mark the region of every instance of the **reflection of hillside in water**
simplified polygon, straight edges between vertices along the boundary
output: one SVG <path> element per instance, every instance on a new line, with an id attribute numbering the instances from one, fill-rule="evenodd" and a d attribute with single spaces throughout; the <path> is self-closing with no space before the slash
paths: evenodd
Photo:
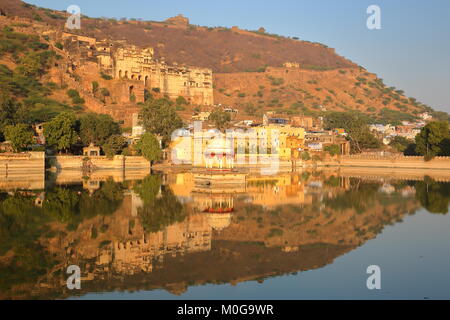
<path id="1" fill-rule="evenodd" d="M 299 174 L 286 174 L 272 177 L 235 174 L 230 179 L 220 174 L 197 174 L 187 173 L 149 176 L 142 180 L 116 182 L 111 179 L 98 183 L 85 182 L 81 185 L 63 186 L 57 185 L 42 192 L 24 191 L 1 194 L 0 219 L 1 236 L 0 259 L 0 271 L 2 275 L 0 294 L 1 298 L 60 297 L 89 292 L 164 288 L 175 293 L 181 293 L 190 285 L 209 283 L 239 282 L 317 268 L 330 264 L 336 258 L 377 236 L 385 226 L 399 221 L 419 208 L 419 203 L 437 206 L 435 212 L 442 212 L 446 201 L 448 209 L 448 184 L 438 184 L 428 180 L 416 182 L 404 181 L 367 180 L 338 177 L 329 173 L 306 173 Z M 65 287 L 66 267 L 73 264 L 81 266 L 83 279 L 81 292 L 68 291 Z"/>

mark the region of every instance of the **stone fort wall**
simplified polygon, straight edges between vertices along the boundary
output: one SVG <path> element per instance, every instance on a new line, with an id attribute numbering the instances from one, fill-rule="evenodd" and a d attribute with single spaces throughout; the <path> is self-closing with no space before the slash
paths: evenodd
<path id="1" fill-rule="evenodd" d="M 174 65 L 170 66 L 163 61 L 158 61 L 154 59 L 154 52 L 152 48 L 140 49 L 131 45 L 130 47 L 119 47 L 110 51 L 110 55 L 102 53 L 99 57 L 99 65 L 105 70 L 111 72 L 114 79 L 136 82 L 127 86 L 128 91 L 121 95 L 127 98 L 133 94 L 138 102 L 142 101 L 144 94 L 144 90 L 158 89 L 163 94 L 175 99 L 180 96 L 184 97 L 193 104 L 210 105 L 214 104 L 213 93 L 213 75 L 211 69 L 194 67 L 189 67 Z"/>

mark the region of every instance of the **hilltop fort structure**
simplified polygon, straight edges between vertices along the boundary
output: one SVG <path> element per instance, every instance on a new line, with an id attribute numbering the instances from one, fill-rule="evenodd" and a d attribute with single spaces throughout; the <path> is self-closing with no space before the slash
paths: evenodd
<path id="1" fill-rule="evenodd" d="M 213 90 L 213 74 L 211 69 L 173 64 L 171 65 L 165 62 L 164 58 L 156 59 L 154 49 L 150 47 L 142 48 L 119 41 L 112 42 L 106 41 L 98 41 L 94 38 L 67 33 L 63 33 L 62 37 L 65 41 L 65 46 L 69 51 L 72 57 L 77 57 L 75 65 L 82 66 L 89 62 L 96 62 L 101 70 L 106 74 L 119 82 L 115 87 L 114 93 L 119 94 L 118 102 L 124 103 L 131 101 L 140 102 L 144 101 L 145 91 L 152 92 L 158 92 L 172 99 L 183 97 L 190 103 L 200 105 L 214 105 Z"/>

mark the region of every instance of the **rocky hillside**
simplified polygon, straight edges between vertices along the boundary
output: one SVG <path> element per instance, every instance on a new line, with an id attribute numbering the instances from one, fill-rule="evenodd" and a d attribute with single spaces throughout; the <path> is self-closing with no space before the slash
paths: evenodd
<path id="1" fill-rule="evenodd" d="M 259 116 L 265 111 L 274 110 L 281 114 L 294 115 L 301 113 L 308 115 L 318 115 L 326 111 L 348 111 L 353 110 L 368 114 L 373 118 L 381 121 L 396 120 L 412 120 L 427 108 L 412 98 L 405 97 L 403 91 L 386 87 L 381 79 L 361 68 L 352 68 L 323 71 L 318 71 L 284 68 L 269 68 L 265 73 L 247 73 L 215 74 L 215 102 L 233 106 L 241 110 L 247 115 Z"/>
<path id="2" fill-rule="evenodd" d="M 256 31 L 247 31 L 234 27 L 230 29 L 220 27 L 212 28 L 190 25 L 188 19 L 180 15 L 162 22 L 106 19 L 83 17 L 81 33 L 102 40 L 124 40 L 133 45 L 154 47 L 157 59 L 164 57 L 167 62 L 213 68 L 214 74 L 215 102 L 240 109 L 239 118 L 259 118 L 265 111 L 274 110 L 287 116 L 302 114 L 320 115 L 327 111 L 359 111 L 368 115 L 375 121 L 387 122 L 416 119 L 421 112 L 432 112 L 435 117 L 448 120 L 448 114 L 435 112 L 429 107 L 413 98 L 405 96 L 403 91 L 392 87 L 388 88 L 377 75 L 336 54 L 334 50 L 323 45 L 284 37 L 267 33 L 263 28 Z M 18 0 L 3 0 L 0 6 L 0 13 L 11 19 L 16 16 L 29 19 L 54 30 L 62 30 L 68 14 L 64 12 L 35 7 Z M 90 104 L 95 101 L 81 92 L 88 109 L 99 110 L 99 106 Z M 189 106 L 180 112 L 185 119 L 189 118 L 194 109 L 198 110 L 198 106 Z M 301 68 L 283 68 L 285 62 L 294 62 L 299 64 Z M 100 76 L 87 82 L 80 86 L 89 87 L 92 81 L 102 82 Z M 117 104 L 109 108 L 118 109 Z"/>
<path id="3" fill-rule="evenodd" d="M 191 25 L 187 19 L 182 17 L 172 18 L 162 22 L 138 21 L 119 21 L 112 19 L 95 19 L 84 17 L 82 21 L 82 33 L 100 39 L 123 40 L 139 46 L 150 46 L 155 48 L 157 57 L 164 57 L 168 63 L 177 62 L 196 66 L 212 68 L 214 72 L 230 72 L 255 71 L 266 66 L 280 66 L 287 61 L 296 61 L 309 68 L 320 69 L 333 69 L 341 67 L 356 67 L 353 63 L 335 54 L 334 50 L 321 44 L 295 40 L 275 35 L 268 34 L 262 31 L 249 32 L 235 28 L 210 28 Z M 7 15 L 15 15 L 45 22 L 56 27 L 63 27 L 67 13 L 33 7 L 18 0 L 3 0 L 0 9 Z"/>

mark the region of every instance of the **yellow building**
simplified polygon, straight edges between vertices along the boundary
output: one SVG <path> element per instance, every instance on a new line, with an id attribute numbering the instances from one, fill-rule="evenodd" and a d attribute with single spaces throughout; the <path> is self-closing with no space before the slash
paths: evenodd
<path id="1" fill-rule="evenodd" d="M 225 168 L 232 168 L 237 158 L 243 157 L 273 155 L 277 155 L 283 160 L 290 160 L 299 156 L 299 149 L 304 147 L 305 132 L 304 128 L 271 124 L 266 126 L 256 127 L 246 131 L 242 130 L 233 130 L 225 134 L 212 130 L 203 130 L 192 133 L 186 134 L 175 139 L 171 144 L 172 162 L 176 164 L 192 164 L 196 166 L 203 166 Z"/>

